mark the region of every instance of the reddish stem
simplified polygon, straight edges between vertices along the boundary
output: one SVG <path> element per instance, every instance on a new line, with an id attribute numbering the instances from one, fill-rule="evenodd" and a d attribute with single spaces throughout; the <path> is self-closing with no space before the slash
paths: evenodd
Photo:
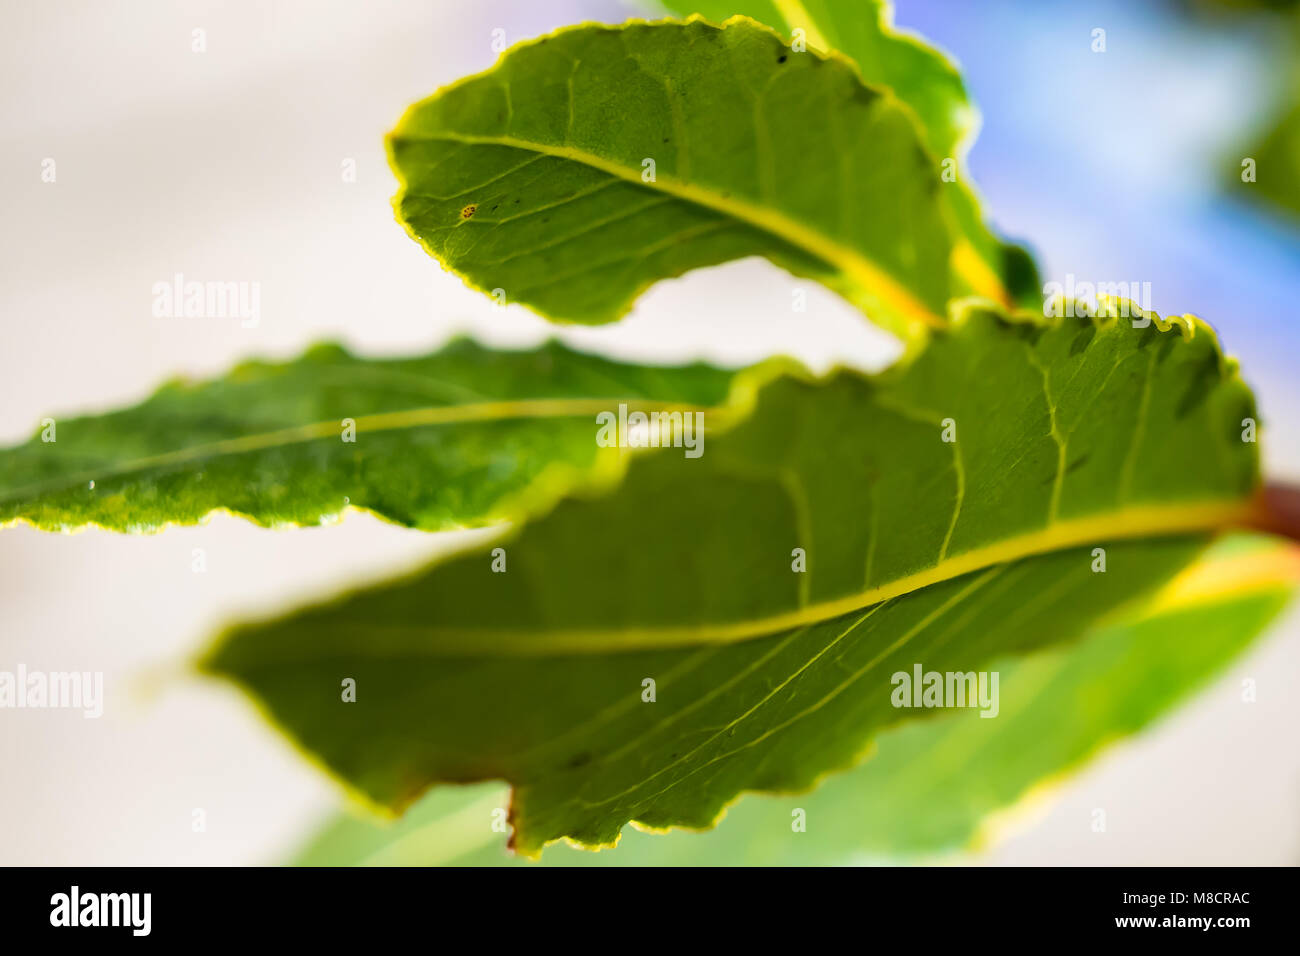
<path id="1" fill-rule="evenodd" d="M 1264 486 L 1259 493 L 1255 519 L 1250 523 L 1257 529 L 1284 536 L 1300 543 L 1300 487 L 1277 483 L 1269 483 Z"/>

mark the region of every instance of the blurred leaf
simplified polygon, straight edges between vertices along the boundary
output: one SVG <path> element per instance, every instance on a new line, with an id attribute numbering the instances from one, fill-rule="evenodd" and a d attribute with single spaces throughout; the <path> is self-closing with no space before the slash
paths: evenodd
<path id="1" fill-rule="evenodd" d="M 1041 285 L 1033 259 L 1021 247 L 1000 241 L 987 227 L 964 160 L 980 123 L 955 62 L 917 37 L 893 28 L 893 4 L 883 0 L 665 0 L 663 5 L 681 15 L 697 13 L 716 21 L 743 14 L 776 29 L 784 36 L 799 34 L 810 47 L 823 52 L 837 51 L 855 61 L 867 85 L 887 89 L 912 110 L 927 149 L 936 164 L 951 160 L 955 181 L 943 180 L 942 196 L 949 206 L 959 239 L 953 246 L 953 295 L 980 295 L 1005 305 L 1015 305 L 1036 310 L 1041 308 Z"/>
<path id="2" fill-rule="evenodd" d="M 708 441 L 698 460 L 671 449 L 629 456 L 621 485 L 602 479 L 522 527 L 393 582 L 276 620 L 234 628 L 210 651 L 203 668 L 244 685 L 291 735 L 365 799 L 402 810 L 434 782 L 504 778 L 517 785 L 512 810 L 517 848 L 529 855 L 563 836 L 591 845 L 609 844 L 629 819 L 651 826 L 706 826 L 743 790 L 796 790 L 855 763 L 876 731 L 918 713 L 892 706 L 890 674 L 923 663 L 928 671 L 980 671 L 996 658 L 1073 638 L 1108 611 L 1158 585 L 1194 557 L 1203 532 L 1247 519 L 1257 475 L 1256 445 L 1241 441 L 1240 421 L 1253 414 L 1253 399 L 1205 325 L 1184 316 L 1139 329 L 1112 319 L 1014 325 L 993 314 L 971 310 L 904 366 L 873 379 L 843 371 L 817 381 L 787 375 L 760 388 L 752 415 Z M 357 702 L 340 704 L 341 681 L 356 680 Z M 642 702 L 645 679 L 655 680 L 656 702 Z M 1097 548 L 1105 548 L 1106 573 L 1096 573 Z"/>
<path id="3" fill-rule="evenodd" d="M 518 497 L 537 481 L 562 486 L 592 467 L 597 457 L 596 414 L 629 400 L 638 408 L 714 406 L 724 401 L 735 373 L 699 364 L 680 368 L 628 366 L 549 343 L 530 351 L 495 351 L 462 338 L 421 359 L 370 359 L 353 356 L 337 345 L 322 345 L 287 363 L 246 362 L 218 379 L 198 383 L 172 381 L 136 407 L 97 416 L 58 419 L 46 442 L 43 428 L 25 445 L 0 451 L 0 527 L 22 521 L 46 530 L 69 530 L 92 524 L 119 531 L 154 531 L 168 524 L 196 524 L 218 509 L 238 513 L 262 525 L 316 524 L 334 518 L 347 507 L 369 510 L 388 520 L 429 530 L 483 525 L 513 514 Z M 356 441 L 344 441 L 346 418 L 352 422 Z"/>
<path id="4" fill-rule="evenodd" d="M 742 17 L 720 27 L 701 21 L 576 26 L 512 48 L 493 69 L 449 86 L 409 109 L 389 138 L 390 161 L 403 187 L 394 201 L 399 218 L 432 255 L 480 290 L 564 322 L 605 323 L 621 317 L 650 283 L 697 268 L 755 255 L 830 286 L 889 329 L 903 335 L 946 322 L 951 244 L 937 162 L 927 154 L 910 112 L 890 93 L 865 87 L 851 63 L 837 56 L 794 52 L 769 29 Z"/>
<path id="5" fill-rule="evenodd" d="M 1251 30 L 1286 39 L 1279 45 L 1270 42 L 1266 47 L 1272 50 L 1264 72 L 1277 87 L 1278 96 L 1263 99 L 1275 99 L 1258 133 L 1241 153 L 1239 142 L 1225 158 L 1226 183 L 1229 190 L 1249 201 L 1272 207 L 1292 217 L 1300 216 L 1300 4 L 1292 0 L 1202 0 L 1191 5 L 1191 11 L 1207 19 L 1216 30 L 1237 33 Z"/>
<path id="6" fill-rule="evenodd" d="M 1295 98 L 1256 144 L 1250 150 L 1247 157 L 1255 161 L 1254 182 L 1241 181 L 1242 168 L 1234 163 L 1233 176 L 1235 187 L 1245 192 L 1247 197 L 1274 205 L 1292 216 L 1300 216 L 1300 89 L 1297 89 Z"/>
<path id="7" fill-rule="evenodd" d="M 593 854 L 561 845 L 548 850 L 541 862 L 550 865 L 750 865 L 832 864 L 951 852 L 993 840 L 1021 815 L 1005 808 L 1039 803 L 1044 793 L 1106 748 L 1139 731 L 1187 698 L 1246 648 L 1287 602 L 1300 578 L 1300 558 L 1293 545 L 1242 537 L 1219 544 L 1161 591 L 1151 604 L 1132 616 L 1089 633 L 1081 643 L 999 663 L 1001 708 L 996 720 L 961 712 L 883 732 L 876 751 L 856 770 L 829 778 L 812 793 L 778 797 L 757 794 L 732 806 L 718 828 L 705 833 L 648 834 L 626 827 L 617 849 Z M 386 827 L 342 815 L 326 827 L 297 856 L 299 865 L 503 865 L 525 861 L 506 852 L 504 835 L 492 830 L 493 811 L 508 806 L 509 793 L 498 784 L 436 788 L 396 824 Z M 792 832 L 794 811 L 804 810 L 807 830 Z"/>

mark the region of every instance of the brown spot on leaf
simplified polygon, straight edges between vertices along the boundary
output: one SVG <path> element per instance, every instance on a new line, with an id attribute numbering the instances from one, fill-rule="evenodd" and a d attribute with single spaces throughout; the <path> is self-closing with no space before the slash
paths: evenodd
<path id="1" fill-rule="evenodd" d="M 461 209 L 461 218 L 466 220 L 472 217 L 478 209 L 477 204 L 470 204 Z"/>

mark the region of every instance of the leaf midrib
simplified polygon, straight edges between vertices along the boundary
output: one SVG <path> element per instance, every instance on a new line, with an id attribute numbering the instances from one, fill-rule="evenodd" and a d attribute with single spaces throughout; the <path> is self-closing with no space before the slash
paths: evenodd
<path id="1" fill-rule="evenodd" d="M 895 311 L 911 320 L 932 328 L 947 328 L 947 320 L 933 311 L 871 259 L 769 208 L 750 203 L 659 173 L 652 184 L 641 180 L 641 171 L 625 167 L 584 150 L 506 136 L 480 136 L 456 133 L 411 135 L 399 129 L 391 138 L 409 142 L 445 141 L 473 145 L 492 145 L 534 152 L 585 165 L 643 188 L 666 193 L 678 199 L 710 209 L 752 226 L 806 251 L 844 274 L 865 294 L 890 304 Z M 404 192 L 410 188 L 398 169 Z"/>
<path id="2" fill-rule="evenodd" d="M 715 412 L 717 408 L 662 401 L 651 401 L 632 396 L 607 398 L 511 400 L 426 407 L 361 416 L 353 419 L 358 433 L 371 433 L 437 425 L 539 418 L 569 418 L 595 414 L 617 408 L 619 403 L 635 404 L 637 409 L 648 412 Z M 157 468 L 164 468 L 208 459 L 242 454 L 340 436 L 340 420 L 324 421 L 238 437 L 132 460 L 101 469 L 88 470 L 50 482 L 26 486 L 0 496 L 1 505 L 75 486 L 90 480 L 107 480 Z"/>
<path id="3" fill-rule="evenodd" d="M 632 652 L 734 643 L 823 623 L 942 582 L 997 565 L 1077 547 L 1126 540 L 1192 534 L 1251 524 L 1256 515 L 1256 504 L 1242 499 L 1204 502 L 1131 506 L 1099 515 L 1053 522 L 1041 529 L 1005 539 L 946 558 L 929 567 L 878 586 L 783 613 L 740 621 L 690 626 L 611 629 L 573 629 L 551 632 L 532 630 L 480 629 L 441 631 L 434 627 L 399 627 L 367 622 L 367 632 L 373 635 L 410 636 L 413 643 L 386 647 L 381 639 L 348 650 L 349 657 L 361 653 L 373 658 L 417 656 L 432 657 L 531 657 Z M 354 628 L 349 622 L 332 619 L 319 625 L 323 630 Z"/>

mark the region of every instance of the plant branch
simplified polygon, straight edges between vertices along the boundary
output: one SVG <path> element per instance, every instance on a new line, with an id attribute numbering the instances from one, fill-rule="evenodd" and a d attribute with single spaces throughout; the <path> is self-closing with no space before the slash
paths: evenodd
<path id="1" fill-rule="evenodd" d="M 1284 536 L 1300 543 L 1300 487 L 1293 485 L 1273 482 L 1265 485 L 1259 492 L 1255 517 L 1250 526 L 1267 532 Z"/>

